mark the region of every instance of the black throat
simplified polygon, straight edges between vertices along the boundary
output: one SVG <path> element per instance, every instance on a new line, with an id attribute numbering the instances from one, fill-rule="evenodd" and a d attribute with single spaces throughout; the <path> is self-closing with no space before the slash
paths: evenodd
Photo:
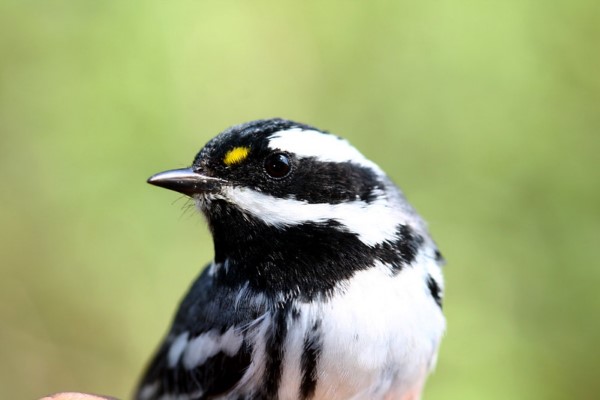
<path id="1" fill-rule="evenodd" d="M 410 251 L 406 252 L 406 239 L 422 241 L 421 237 L 407 237 L 406 232 L 407 226 L 399 225 L 397 237 L 373 246 L 369 246 L 362 242 L 356 233 L 349 231 L 338 222 L 331 220 L 321 223 L 307 223 L 281 228 L 270 226 L 250 215 L 243 213 L 223 200 L 214 200 L 207 215 L 213 236 L 215 252 L 215 263 L 222 265 L 217 270 L 215 278 L 222 284 L 229 286 L 249 285 L 249 288 L 273 298 L 283 295 L 286 298 L 294 297 L 307 301 L 319 296 L 328 297 L 339 283 L 349 279 L 358 271 L 372 268 L 377 260 L 389 264 L 391 273 L 395 273 L 413 260 L 418 250 L 418 245 L 410 246 Z"/>

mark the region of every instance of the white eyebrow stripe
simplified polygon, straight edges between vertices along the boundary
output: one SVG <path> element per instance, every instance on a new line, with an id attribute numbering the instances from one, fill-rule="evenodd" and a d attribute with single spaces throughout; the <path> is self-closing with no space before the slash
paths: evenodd
<path id="1" fill-rule="evenodd" d="M 379 174 L 383 174 L 382 170 L 374 163 L 369 160 L 346 140 L 335 135 L 313 130 L 306 130 L 299 128 L 294 128 L 286 130 L 279 131 L 273 134 L 269 138 L 269 148 L 289 152 L 301 158 L 306 157 L 312 157 L 323 162 L 351 162 L 371 169 Z"/>
<path id="2" fill-rule="evenodd" d="M 293 226 L 305 223 L 323 223 L 329 220 L 337 221 L 351 232 L 356 234 L 361 241 L 367 245 L 372 246 L 395 237 L 398 225 L 405 222 L 400 213 L 388 204 L 387 199 L 380 193 L 379 198 L 369 203 L 359 200 L 335 204 L 323 203 L 311 203 L 289 198 L 279 198 L 264 194 L 248 188 L 242 187 L 226 186 L 222 194 L 226 200 L 268 225 L 278 227 Z"/>

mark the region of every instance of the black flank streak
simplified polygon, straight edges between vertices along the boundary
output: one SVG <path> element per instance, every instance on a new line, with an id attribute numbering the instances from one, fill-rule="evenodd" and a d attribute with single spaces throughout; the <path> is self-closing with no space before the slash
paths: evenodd
<path id="1" fill-rule="evenodd" d="M 395 273 L 398 273 L 404 266 L 412 263 L 423 244 L 424 240 L 422 236 L 414 231 L 409 225 L 400 225 L 397 233 L 398 239 L 395 243 L 395 247 L 398 252 L 397 258 L 399 259 L 399 262 L 392 262 L 393 268 Z"/>
<path id="2" fill-rule="evenodd" d="M 273 315 L 272 330 L 266 342 L 265 354 L 266 358 L 265 363 L 265 372 L 264 383 L 260 398 L 269 399 L 276 399 L 283 370 L 284 343 L 287 335 L 288 325 L 288 318 L 291 313 L 291 303 L 287 302 L 275 311 Z"/>
<path id="3" fill-rule="evenodd" d="M 400 251 L 400 256 L 403 262 L 409 264 L 413 262 L 420 248 L 424 241 L 423 237 L 415 232 L 409 225 L 401 225 L 398 232 L 399 233 L 398 248 Z"/>
<path id="4" fill-rule="evenodd" d="M 434 256 L 435 254 L 435 261 L 436 261 L 438 265 L 444 265 L 446 262 L 446 260 L 438 249 L 435 249 Z"/>
<path id="5" fill-rule="evenodd" d="M 427 279 L 427 285 L 430 292 L 433 298 L 440 308 L 442 308 L 442 303 L 441 290 L 439 286 L 435 280 L 429 275 Z"/>
<path id="6" fill-rule="evenodd" d="M 306 335 L 304 341 L 303 352 L 301 360 L 302 379 L 300 389 L 300 398 L 306 400 L 312 398 L 314 394 L 317 382 L 317 365 L 322 351 L 321 332 L 321 320 L 317 319 L 312 328 Z"/>

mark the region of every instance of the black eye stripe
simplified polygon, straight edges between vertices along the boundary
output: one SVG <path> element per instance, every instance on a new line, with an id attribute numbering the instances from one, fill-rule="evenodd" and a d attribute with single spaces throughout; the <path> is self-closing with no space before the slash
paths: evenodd
<path id="1" fill-rule="evenodd" d="M 267 174 L 272 178 L 279 179 L 286 177 L 290 173 L 291 169 L 291 161 L 289 156 L 284 153 L 278 152 L 270 155 L 265 158 L 264 165 L 264 169 Z"/>

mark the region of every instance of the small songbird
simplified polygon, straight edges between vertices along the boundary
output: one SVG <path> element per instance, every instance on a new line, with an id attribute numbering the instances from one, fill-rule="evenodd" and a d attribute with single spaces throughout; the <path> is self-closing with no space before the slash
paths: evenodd
<path id="1" fill-rule="evenodd" d="M 443 288 L 441 266 L 444 262 L 423 221 L 383 171 L 342 138 L 310 126 L 282 119 L 259 120 L 231 127 L 209 141 L 197 155 L 190 168 L 166 171 L 152 176 L 147 182 L 191 196 L 206 219 L 214 240 L 214 259 L 202 272 L 181 303 L 168 334 L 152 360 L 136 394 L 138 400 L 243 399 L 419 399 L 426 377 L 433 368 L 446 323 L 441 309 Z"/>

